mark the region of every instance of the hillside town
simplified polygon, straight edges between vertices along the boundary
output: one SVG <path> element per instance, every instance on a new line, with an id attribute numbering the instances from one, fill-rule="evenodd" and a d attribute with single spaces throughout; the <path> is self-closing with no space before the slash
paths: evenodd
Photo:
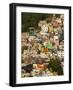
<path id="1" fill-rule="evenodd" d="M 46 21 L 46 17 L 44 20 L 39 20 L 38 25 L 38 27 L 37 28 L 33 27 L 28 27 L 29 31 L 30 32 L 22 32 L 21 35 L 21 52 L 22 50 L 21 55 L 21 76 L 22 78 L 29 77 L 42 77 L 57 76 L 64 75 L 64 15 L 62 14 L 61 13 L 59 17 L 54 16 L 57 14 L 53 14 L 51 21 L 49 22 Z"/>

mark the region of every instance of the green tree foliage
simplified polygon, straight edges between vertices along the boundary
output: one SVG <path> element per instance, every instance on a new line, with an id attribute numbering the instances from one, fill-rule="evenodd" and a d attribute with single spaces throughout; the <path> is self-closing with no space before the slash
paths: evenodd
<path id="1" fill-rule="evenodd" d="M 58 73 L 58 75 L 63 75 L 63 69 L 61 65 L 61 63 L 58 59 L 54 60 L 53 59 L 49 61 L 49 68 L 51 68 L 53 72 L 54 72 L 54 71 Z"/>
<path id="2" fill-rule="evenodd" d="M 35 13 L 22 13 L 22 32 L 26 32 L 30 29 L 28 28 L 31 27 L 37 28 L 39 20 L 46 20 L 44 19 L 48 17 L 48 14 Z"/>

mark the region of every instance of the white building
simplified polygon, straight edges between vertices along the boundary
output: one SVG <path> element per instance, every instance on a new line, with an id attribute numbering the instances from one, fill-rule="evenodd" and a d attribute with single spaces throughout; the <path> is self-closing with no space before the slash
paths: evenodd
<path id="1" fill-rule="evenodd" d="M 63 58 L 64 58 L 64 51 L 58 51 L 58 57 Z"/>
<path id="2" fill-rule="evenodd" d="M 41 28 L 40 34 L 45 35 L 47 34 L 49 26 L 47 22 L 44 20 L 42 22 L 41 20 L 38 24 L 39 28 L 40 26 Z"/>

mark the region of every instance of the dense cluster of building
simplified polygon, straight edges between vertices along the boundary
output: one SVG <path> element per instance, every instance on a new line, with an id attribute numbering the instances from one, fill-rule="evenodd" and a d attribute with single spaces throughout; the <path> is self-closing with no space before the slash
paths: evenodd
<path id="1" fill-rule="evenodd" d="M 64 74 L 63 70 L 64 66 L 64 15 L 61 14 L 60 17 L 55 17 L 55 15 L 53 15 L 51 22 L 47 22 L 46 20 L 40 20 L 38 23 L 39 30 L 35 29 L 33 28 L 35 27 L 30 27 L 30 31 L 29 32 L 25 32 L 21 33 L 21 46 L 22 44 L 21 49 L 22 53 L 21 54 L 21 77 L 32 77 L 47 76 L 55 76 L 62 75 Z"/>

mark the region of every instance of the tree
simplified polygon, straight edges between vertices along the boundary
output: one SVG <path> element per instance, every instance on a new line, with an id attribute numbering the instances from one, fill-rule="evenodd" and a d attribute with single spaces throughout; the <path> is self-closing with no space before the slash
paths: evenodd
<path id="1" fill-rule="evenodd" d="M 51 59 L 49 62 L 49 68 L 52 68 L 53 73 L 54 71 L 58 73 L 58 75 L 63 75 L 63 69 L 61 65 L 61 63 L 59 59 L 53 60 L 55 59 Z"/>
<path id="2" fill-rule="evenodd" d="M 29 27 L 32 27 L 37 28 L 38 26 L 38 22 L 41 20 L 45 20 L 48 16 L 48 14 L 35 13 L 22 13 L 22 32 L 28 32 L 29 31 Z"/>

